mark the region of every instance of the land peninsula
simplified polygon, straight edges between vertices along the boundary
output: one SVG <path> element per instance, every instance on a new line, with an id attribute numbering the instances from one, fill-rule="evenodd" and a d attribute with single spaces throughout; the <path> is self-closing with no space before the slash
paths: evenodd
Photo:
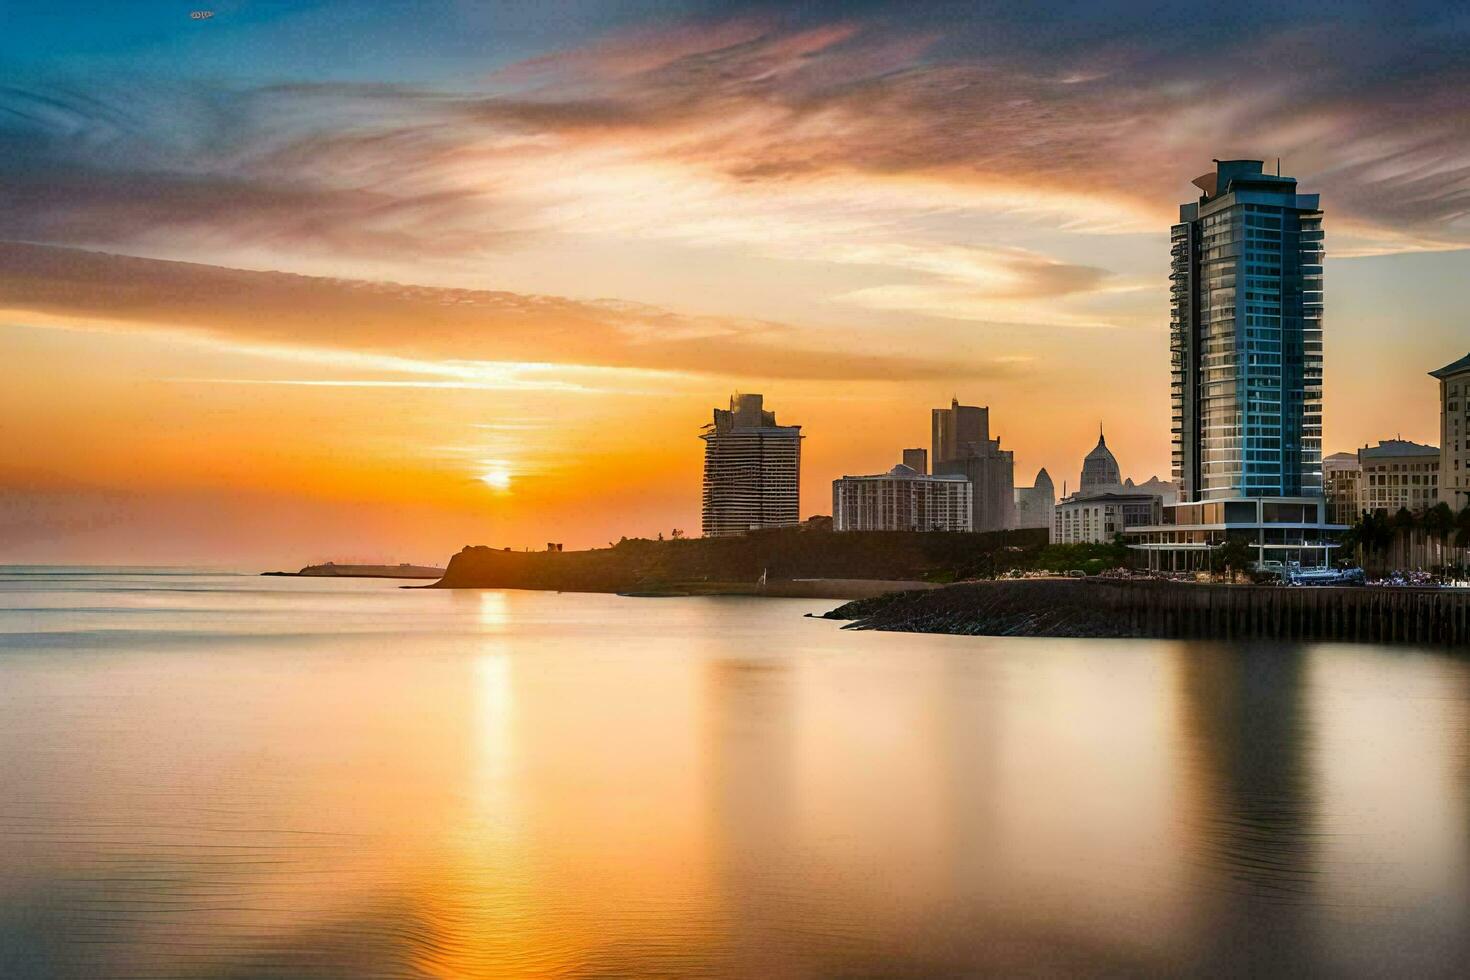
<path id="1" fill-rule="evenodd" d="M 1048 561 L 1070 567 L 1078 562 L 1094 562 L 1098 568 L 1113 563 L 1107 546 L 1059 551 L 1047 545 L 1044 528 L 984 533 L 923 532 L 863 532 L 841 533 L 797 527 L 761 531 L 739 536 L 669 540 L 625 539 L 606 548 L 577 551 L 520 552 L 469 546 L 453 556 L 437 588 L 501 588 L 646 594 L 752 594 L 850 598 L 920 587 L 932 587 L 967 578 L 989 577 L 1010 568 L 1033 567 Z"/>

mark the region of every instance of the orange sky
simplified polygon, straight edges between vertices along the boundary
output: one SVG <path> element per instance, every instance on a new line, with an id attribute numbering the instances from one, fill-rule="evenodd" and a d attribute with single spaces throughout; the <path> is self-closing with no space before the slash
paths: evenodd
<path id="1" fill-rule="evenodd" d="M 393 77 L 430 61 L 375 64 L 378 78 L 295 77 L 304 67 L 235 59 L 237 78 L 205 80 L 194 62 L 265 50 L 279 30 L 308 52 L 332 33 L 316 20 L 280 15 L 117 53 L 71 54 L 3 95 L 0 139 L 15 150 L 0 196 L 0 435 L 0 562 L 176 562 L 268 568 L 331 558 L 441 562 L 462 545 L 583 547 L 699 525 L 700 427 L 733 390 L 761 391 L 781 422 L 804 426 L 803 513 L 828 513 L 832 478 L 887 469 L 905 446 L 927 446 L 929 410 L 954 397 L 991 407 L 992 429 L 1016 455 L 1018 483 L 1043 467 L 1072 486 L 1100 421 L 1128 477 L 1168 476 L 1167 227 L 1212 156 L 1283 157 L 1306 191 L 1321 191 L 1328 233 L 1326 451 L 1393 436 L 1434 441 L 1436 389 L 1425 373 L 1470 350 L 1459 287 L 1465 276 L 1463 102 L 1453 70 L 1412 80 L 1350 76 L 1316 45 L 1242 75 L 1236 50 L 1163 65 L 1160 52 L 1100 45 L 1087 54 L 1011 48 L 948 50 L 943 32 L 835 18 L 798 23 L 762 16 L 619 27 L 483 58 L 456 49 L 446 76 L 418 86 Z M 1199 94 L 1225 78 L 1238 80 L 1204 112 Z M 102 78 L 125 71 L 127 93 Z"/>

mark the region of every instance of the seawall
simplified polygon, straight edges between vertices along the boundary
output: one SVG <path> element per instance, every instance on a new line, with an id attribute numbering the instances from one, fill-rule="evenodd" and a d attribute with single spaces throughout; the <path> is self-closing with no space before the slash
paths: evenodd
<path id="1" fill-rule="evenodd" d="M 1020 580 L 967 583 L 930 591 L 898 593 L 848 603 L 826 614 L 829 618 L 854 620 L 845 628 L 978 635 L 1259 639 L 1470 645 L 1470 590 L 1357 588 L 1294 588 L 1112 580 Z"/>

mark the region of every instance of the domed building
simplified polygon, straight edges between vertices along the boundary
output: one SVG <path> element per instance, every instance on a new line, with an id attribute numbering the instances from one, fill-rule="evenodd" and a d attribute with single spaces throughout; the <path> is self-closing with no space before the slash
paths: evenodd
<path id="1" fill-rule="evenodd" d="M 1102 487 L 1114 487 L 1122 484 L 1120 469 L 1117 460 L 1108 448 L 1100 425 L 1098 442 L 1095 448 L 1084 457 L 1079 491 L 1084 492 Z"/>
<path id="2" fill-rule="evenodd" d="M 1175 486 L 1154 477 L 1141 485 L 1122 479 L 1119 464 L 1107 445 L 1100 424 L 1098 444 L 1084 458 L 1080 485 L 1077 491 L 1064 497 L 1054 507 L 1050 542 L 1064 544 L 1109 542 L 1130 527 L 1158 524 L 1162 505 L 1175 499 Z"/>

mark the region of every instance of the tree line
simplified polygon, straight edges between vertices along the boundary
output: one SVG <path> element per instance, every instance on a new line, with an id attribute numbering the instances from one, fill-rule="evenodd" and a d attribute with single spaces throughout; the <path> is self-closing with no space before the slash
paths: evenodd
<path id="1" fill-rule="evenodd" d="M 1363 564 L 1381 566 L 1396 558 L 1405 566 L 1414 564 L 1413 555 L 1417 539 L 1424 542 L 1424 565 L 1447 566 L 1445 551 L 1451 547 L 1460 550 L 1457 565 L 1465 565 L 1470 556 L 1470 504 L 1457 513 L 1444 501 L 1416 512 L 1403 506 L 1391 515 L 1386 509 L 1364 510 L 1343 537 L 1343 548 L 1359 555 Z M 1437 545 L 1437 561 L 1429 560 L 1428 545 L 1432 542 Z"/>

